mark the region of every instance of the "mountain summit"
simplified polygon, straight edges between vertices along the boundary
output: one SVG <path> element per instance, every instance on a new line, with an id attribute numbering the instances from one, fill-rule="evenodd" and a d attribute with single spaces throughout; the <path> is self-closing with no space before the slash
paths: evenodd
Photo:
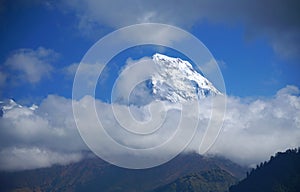
<path id="1" fill-rule="evenodd" d="M 192 64 L 179 58 L 175 58 L 160 54 L 156 53 L 152 57 L 153 60 L 158 71 L 151 77 L 150 84 L 152 93 L 156 99 L 162 100 L 166 100 L 174 103 L 195 100 L 205 98 L 209 96 L 219 95 L 222 93 L 217 90 L 209 80 L 204 77 L 193 68 Z"/>
<path id="2" fill-rule="evenodd" d="M 10 110 L 14 108 L 21 108 L 22 106 L 18 104 L 12 99 L 5 99 L 7 100 L 0 101 L 0 117 L 2 117 L 5 112 Z"/>
<path id="3" fill-rule="evenodd" d="M 17 103 L 12 99 L 6 99 L 2 101 L 0 101 L 0 117 L 1 117 L 6 113 L 12 110 L 20 108 L 23 108 L 23 106 Z M 36 110 L 38 107 L 38 106 L 34 104 L 30 107 L 24 107 L 28 110 L 22 112 L 25 112 L 23 113 L 29 114 Z"/>

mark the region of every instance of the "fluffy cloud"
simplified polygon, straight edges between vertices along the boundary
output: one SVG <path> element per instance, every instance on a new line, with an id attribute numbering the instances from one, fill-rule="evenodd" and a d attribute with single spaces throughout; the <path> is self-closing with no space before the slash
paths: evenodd
<path id="1" fill-rule="evenodd" d="M 176 1 L 176 3 L 170 0 L 162 1 L 140 1 L 136 0 L 128 2 L 115 0 L 113 1 L 103 1 L 89 0 L 84 2 L 78 1 L 63 1 L 65 6 L 70 10 L 75 12 L 79 19 L 80 28 L 85 34 L 88 31 L 98 31 L 104 25 L 112 28 L 116 28 L 127 25 L 145 22 L 159 22 L 171 24 L 184 27 L 189 27 L 200 21 L 207 21 L 232 25 L 233 24 L 242 24 L 246 27 L 248 35 L 253 36 L 262 35 L 268 37 L 272 46 L 276 52 L 285 57 L 293 57 L 299 55 L 299 34 L 300 30 L 299 15 L 299 11 L 300 2 L 293 0 L 283 2 L 278 0 L 272 1 L 265 0 L 258 3 L 253 3 L 253 1 L 224 1 L 220 0 L 216 1 L 202 0 Z"/>
<path id="2" fill-rule="evenodd" d="M 83 157 L 82 152 L 88 150 L 84 143 L 82 141 L 76 128 L 72 112 L 71 100 L 56 96 L 48 96 L 40 105 L 38 109 L 34 111 L 27 107 L 17 107 L 10 110 L 6 111 L 4 115 L 0 120 L 1 133 L 0 138 L 0 151 L 1 157 L 0 159 L 1 169 L 6 170 L 27 169 L 50 166 L 54 164 L 63 164 L 79 160 Z"/>
<path id="3" fill-rule="evenodd" d="M 127 60 L 126 65 L 122 71 L 119 75 L 114 84 L 114 88 L 112 94 L 112 101 L 121 103 L 132 104 L 147 104 L 154 100 L 152 93 L 150 93 L 149 89 L 145 83 L 146 80 L 151 78 L 155 71 L 158 72 L 153 62 L 152 58 L 148 57 L 144 57 L 137 61 L 130 59 Z"/>
<path id="4" fill-rule="evenodd" d="M 300 143 L 300 105 L 299 88 L 292 86 L 287 86 L 277 92 L 276 96 L 270 99 L 260 100 L 255 100 L 250 102 L 246 102 L 238 98 L 228 98 L 227 111 L 224 121 L 224 128 L 214 146 L 211 148 L 210 153 L 216 154 L 220 154 L 227 157 L 236 162 L 246 165 L 254 165 L 257 163 L 268 159 L 278 151 L 282 151 L 288 148 L 292 148 L 299 147 Z"/>
<path id="5" fill-rule="evenodd" d="M 0 155 L 1 169 L 8 170 L 29 169 L 50 166 L 54 164 L 65 164 L 80 160 L 89 149 L 85 145 L 76 128 L 72 111 L 72 100 L 52 95 L 42 101 L 38 109 L 33 111 L 26 107 L 12 109 L 6 112 L 0 120 Z M 243 165 L 253 165 L 265 160 L 278 151 L 300 146 L 300 103 L 299 88 L 292 86 L 287 86 L 276 93 L 275 97 L 248 101 L 234 97 L 227 97 L 227 111 L 224 119 L 223 128 L 218 138 L 208 153 L 224 156 Z M 75 102 L 81 115 L 80 122 L 90 130 L 97 129 L 99 125 L 93 120 L 94 108 L 94 100 L 99 117 L 107 132 L 120 144 L 135 148 L 147 148 L 155 146 L 170 138 L 176 129 L 180 115 L 178 106 L 169 106 L 170 110 L 162 124 L 159 120 L 151 124 L 151 118 L 163 118 L 163 114 L 157 112 L 161 106 L 169 107 L 163 103 L 151 107 L 147 106 L 141 107 L 130 106 L 130 110 L 136 123 L 141 121 L 140 125 L 146 130 L 152 125 L 161 125 L 161 129 L 149 137 L 138 135 L 131 136 L 123 127 L 131 125 L 129 119 L 124 112 L 129 106 L 114 104 L 115 114 L 112 110 L 112 104 L 104 103 L 87 96 Z M 205 128 L 209 122 L 211 111 L 210 99 L 201 100 L 199 113 L 195 115 L 194 111 L 186 112 L 184 116 L 192 118 L 198 116 L 200 120 L 196 136 L 186 150 L 199 151 L 199 140 L 204 133 Z M 182 137 L 190 134 L 191 121 L 186 121 L 183 125 Z M 115 154 L 126 155 L 118 149 L 110 149 L 108 153 Z M 167 150 L 175 150 L 180 144 L 179 140 L 172 146 Z M 102 140 L 101 134 L 96 137 L 91 133 L 94 139 Z M 110 147 L 107 143 L 103 143 L 102 148 Z"/>
<path id="6" fill-rule="evenodd" d="M 7 58 L 4 64 L 7 69 L 7 79 L 15 83 L 19 84 L 22 82 L 28 82 L 32 84 L 38 83 L 42 78 L 49 77 L 53 69 L 51 63 L 58 57 L 57 53 L 50 49 L 46 49 L 40 46 L 37 50 L 27 49 L 21 49 L 17 50 L 11 55 Z"/>

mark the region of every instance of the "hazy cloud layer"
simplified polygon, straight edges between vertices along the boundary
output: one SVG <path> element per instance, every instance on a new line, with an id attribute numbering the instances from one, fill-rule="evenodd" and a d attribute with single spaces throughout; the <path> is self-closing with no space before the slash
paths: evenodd
<path id="1" fill-rule="evenodd" d="M 57 53 L 50 49 L 42 48 L 44 47 L 40 47 L 36 50 L 28 49 L 20 49 L 15 51 L 8 57 L 4 63 L 5 69 L 3 73 L 1 78 L 1 82 L 0 83 L 4 84 L 4 82 L 9 81 L 10 85 L 15 84 L 21 84 L 25 82 L 33 84 L 37 83 L 41 80 L 50 76 L 52 71 L 53 71 L 52 62 L 58 57 L 58 53 Z"/>
<path id="2" fill-rule="evenodd" d="M 98 31 L 104 26 L 116 28 L 132 24 L 147 22 L 160 22 L 188 28 L 200 21 L 207 21 L 229 25 L 239 24 L 245 26 L 248 37 L 255 36 L 263 36 L 268 38 L 274 50 L 282 56 L 287 57 L 299 56 L 300 44 L 300 25 L 299 14 L 300 3 L 295 0 L 281 1 L 277 0 L 273 1 L 266 0 L 255 2 L 249 0 L 243 1 L 234 1 L 236 0 L 225 1 L 219 0 L 215 1 L 203 0 L 173 1 L 169 0 L 163 1 L 141 1 L 137 0 L 129 1 L 120 1 L 116 0 L 104 1 L 89 0 L 84 2 L 78 1 L 62 1 L 67 9 L 75 12 L 79 20 L 79 29 L 86 34 L 96 34 L 87 31 Z"/>
<path id="3" fill-rule="evenodd" d="M 10 170 L 29 169 L 41 167 L 46 167 L 56 164 L 66 164 L 71 162 L 78 161 L 83 158 L 85 153 L 88 149 L 80 137 L 75 125 L 71 106 L 72 100 L 57 96 L 52 95 L 42 101 L 39 107 L 35 112 L 26 107 L 13 109 L 4 114 L 0 121 L 0 169 L 5 170 Z M 300 103 L 299 88 L 292 86 L 288 86 L 276 92 L 278 93 L 272 98 L 254 100 L 249 102 L 236 97 L 227 97 L 227 112 L 224 121 L 223 129 L 216 142 L 210 150 L 210 154 L 222 155 L 236 162 L 246 165 L 252 165 L 268 159 L 273 154 L 278 151 L 300 146 Z M 110 135 L 120 143 L 127 146 L 138 148 L 142 148 L 154 146 L 172 135 L 178 121 L 178 114 L 175 109 L 167 117 L 164 129 L 151 137 L 147 138 L 128 135 L 116 120 L 112 112 L 111 104 L 104 103 L 96 99 L 96 107 L 98 114 L 102 115 L 101 120 L 106 127 Z M 94 109 L 87 106 L 93 105 L 94 98 L 88 96 L 75 103 L 81 107 L 84 115 L 81 123 L 96 128 L 98 124 L 90 121 L 91 114 L 94 113 Z M 197 134 L 201 136 L 210 118 L 210 99 L 205 100 L 201 100 L 201 106 L 205 106 L 199 112 L 200 121 Z M 152 119 L 147 108 L 143 108 L 131 106 L 131 111 L 136 119 L 140 121 Z M 197 151 L 200 137 L 196 137 L 187 150 Z M 127 106 L 115 104 L 114 109 L 122 112 Z M 187 134 L 189 130 L 189 124 L 185 124 L 185 129 Z M 118 153 L 122 154 L 122 151 L 111 151 L 111 153 Z M 191 117 L 198 114 L 190 113 Z"/>
<path id="4" fill-rule="evenodd" d="M 37 147 L 30 147 L 26 148 L 18 147 L 13 147 L 11 148 L 6 148 L 0 151 L 1 158 L 0 161 L 1 162 L 0 169 L 8 171 L 20 170 L 24 170 L 40 168 L 49 167 L 55 164 L 63 165 L 68 164 L 72 162 L 77 162 L 83 158 L 83 155 L 80 153 L 61 153 L 56 151 L 52 151 L 48 149 L 44 149 Z"/>

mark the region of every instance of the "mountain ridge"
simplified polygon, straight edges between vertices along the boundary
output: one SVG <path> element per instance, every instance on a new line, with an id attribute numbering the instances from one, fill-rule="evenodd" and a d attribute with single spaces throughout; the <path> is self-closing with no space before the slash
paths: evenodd
<path id="1" fill-rule="evenodd" d="M 242 167 L 227 160 L 209 157 L 205 157 L 194 153 L 188 153 L 177 156 L 176 158 L 165 164 L 154 168 L 142 170 L 134 170 L 121 168 L 107 163 L 99 158 L 90 158 L 77 163 L 73 163 L 65 166 L 54 166 L 50 168 L 42 168 L 33 170 L 14 172 L 0 172 L 0 191 L 11 191 L 15 189 L 26 189 L 48 191 L 99 191 L 100 188 L 103 191 L 151 191 L 160 186 L 170 183 L 183 176 L 197 172 L 208 171 L 212 169 L 220 169 L 233 176 L 234 178 L 239 179 L 244 175 L 247 169 Z"/>
<path id="2" fill-rule="evenodd" d="M 175 181 L 164 186 L 158 188 L 153 191 L 155 192 L 183 192 L 187 191 L 200 192 L 227 192 L 228 188 L 233 184 L 235 184 L 238 180 L 227 172 L 221 169 L 210 169 L 212 170 L 203 171 L 195 173 L 190 174 L 179 178 L 175 180 Z"/>
<path id="3" fill-rule="evenodd" d="M 230 192 L 254 192 L 252 191 L 259 192 L 300 192 L 300 148 L 296 149 L 289 149 L 284 152 L 278 152 L 275 156 L 271 156 L 270 161 L 261 163 L 256 168 L 247 173 L 247 177 L 242 180 L 236 185 L 230 187 Z"/>

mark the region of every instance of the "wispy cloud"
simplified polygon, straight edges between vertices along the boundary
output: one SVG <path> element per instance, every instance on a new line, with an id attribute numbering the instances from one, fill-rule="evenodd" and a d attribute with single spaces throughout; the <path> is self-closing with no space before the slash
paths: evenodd
<path id="1" fill-rule="evenodd" d="M 85 26 L 79 28 L 86 34 L 87 30 L 98 31 L 103 25 L 112 28 L 116 28 L 128 25 L 144 22 L 160 22 L 188 28 L 202 21 L 207 21 L 215 23 L 220 23 L 228 25 L 241 24 L 246 27 L 247 35 L 254 36 L 262 36 L 267 37 L 274 50 L 280 55 L 284 57 L 297 57 L 299 55 L 299 36 L 300 32 L 299 11 L 300 2 L 292 0 L 283 2 L 278 0 L 272 1 L 265 0 L 258 3 L 253 3 L 253 1 L 238 1 L 231 0 L 226 2 L 221 0 L 216 1 L 202 0 L 176 1 L 176 3 L 170 0 L 164 1 L 130 1 L 131 3 L 120 1 L 101 1 L 89 0 L 84 2 L 78 1 L 67 1 L 63 3 L 67 9 L 75 12 L 78 17 L 80 26 Z"/>
<path id="2" fill-rule="evenodd" d="M 7 77 L 6 80 L 10 81 L 17 84 L 21 84 L 25 82 L 27 83 L 36 84 L 44 78 L 50 77 L 51 73 L 53 70 L 52 62 L 58 57 L 58 53 L 50 49 L 42 48 L 44 47 L 40 47 L 36 50 L 28 49 L 20 49 L 15 51 L 8 57 L 4 63 L 4 66 L 7 68 L 5 73 Z"/>
<path id="3" fill-rule="evenodd" d="M 34 169 L 38 168 L 49 167 L 55 164 L 59 164 L 62 165 L 80 161 L 83 157 L 83 154 L 79 153 L 61 153 L 56 151 L 52 151 L 48 149 L 44 149 L 36 147 L 15 147 L 11 148 L 7 148 L 0 151 L 1 158 L 0 161 L 1 162 L 0 169 L 8 171 L 17 170 L 23 170 Z"/>

